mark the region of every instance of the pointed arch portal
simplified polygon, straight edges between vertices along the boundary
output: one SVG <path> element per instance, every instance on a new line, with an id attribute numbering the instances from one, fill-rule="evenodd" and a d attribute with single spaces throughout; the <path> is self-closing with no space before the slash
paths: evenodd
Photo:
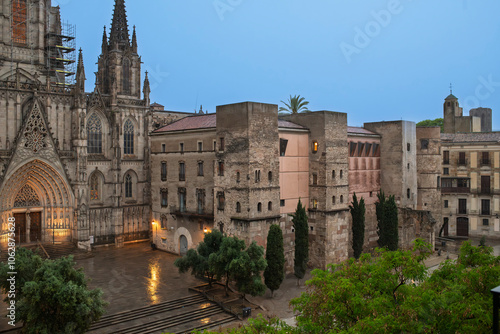
<path id="1" fill-rule="evenodd" d="M 8 231 L 8 218 L 13 216 L 16 220 L 16 242 L 33 242 L 38 240 L 43 242 L 54 241 L 71 241 L 73 223 L 74 219 L 74 197 L 71 189 L 61 174 L 53 167 L 49 163 L 36 159 L 25 164 L 12 173 L 6 180 L 0 190 L 0 215 L 2 231 Z M 1 243 L 7 242 L 7 235 L 2 235 Z"/>

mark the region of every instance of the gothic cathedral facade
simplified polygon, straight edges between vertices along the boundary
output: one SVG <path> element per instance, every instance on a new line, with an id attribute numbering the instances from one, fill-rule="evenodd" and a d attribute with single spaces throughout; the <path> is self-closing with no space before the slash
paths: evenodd
<path id="1" fill-rule="evenodd" d="M 138 54 L 135 27 L 130 40 L 124 0 L 116 0 L 109 37 L 105 28 L 102 43 L 102 52 L 98 59 L 98 68 L 93 92 L 85 93 L 85 74 L 82 51 L 72 61 L 70 54 L 77 51 L 69 43 L 74 37 L 63 28 L 58 7 L 51 7 L 51 1 L 25 0 L 0 0 L 0 167 L 0 220 L 2 232 L 1 245 L 6 246 L 9 217 L 16 219 L 16 241 L 20 243 L 39 242 L 73 242 L 81 248 L 90 249 L 91 245 L 115 243 L 119 246 L 124 242 L 149 238 L 150 199 L 149 152 L 150 106 L 148 77 L 141 83 L 141 58 Z M 73 61 L 76 68 L 76 73 L 70 71 Z M 75 73 L 72 83 L 67 81 Z"/>

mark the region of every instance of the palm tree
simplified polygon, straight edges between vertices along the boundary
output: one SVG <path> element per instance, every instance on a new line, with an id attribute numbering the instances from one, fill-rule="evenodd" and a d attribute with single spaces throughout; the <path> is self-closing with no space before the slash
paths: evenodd
<path id="1" fill-rule="evenodd" d="M 307 107 L 309 103 L 308 101 L 304 101 L 305 99 L 304 97 L 300 97 L 300 95 L 293 96 L 293 97 L 290 95 L 288 102 L 280 101 L 287 107 L 280 107 L 279 109 L 280 113 L 282 111 L 288 112 L 293 114 L 303 112 L 310 112 Z"/>

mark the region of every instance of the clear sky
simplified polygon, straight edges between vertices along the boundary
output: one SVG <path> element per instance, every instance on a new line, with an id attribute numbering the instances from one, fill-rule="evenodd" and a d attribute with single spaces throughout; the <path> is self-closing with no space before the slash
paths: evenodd
<path id="1" fill-rule="evenodd" d="M 143 71 L 149 70 L 152 89 L 151 100 L 165 105 L 167 110 L 192 111 L 202 103 L 204 111 L 214 112 L 217 105 L 246 101 L 279 104 L 290 95 L 300 94 L 308 100 L 310 109 L 348 112 L 349 125 L 360 126 L 365 122 L 401 119 L 415 121 L 442 117 L 442 105 L 453 83 L 453 95 L 458 97 L 466 116 L 469 109 L 479 106 L 493 108 L 493 128 L 500 131 L 500 1 L 496 0 L 309 0 L 141 0 L 126 0 L 129 28 L 136 24 L 139 49 L 143 62 Z M 84 51 L 88 91 L 92 90 L 104 24 L 109 32 L 114 0 L 53 0 L 53 5 L 60 5 L 63 20 L 77 25 L 77 43 Z"/>

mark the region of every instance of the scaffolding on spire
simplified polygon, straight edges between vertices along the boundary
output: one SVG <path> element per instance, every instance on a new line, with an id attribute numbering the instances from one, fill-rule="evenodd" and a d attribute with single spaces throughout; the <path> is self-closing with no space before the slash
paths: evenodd
<path id="1" fill-rule="evenodd" d="M 50 79 L 51 84 L 55 85 L 64 86 L 74 85 L 75 81 L 76 63 L 76 42 L 75 38 L 76 34 L 76 26 L 66 22 L 61 24 L 61 29 L 60 33 L 56 32 L 50 32 L 46 34 L 46 54 L 48 75 Z"/>

